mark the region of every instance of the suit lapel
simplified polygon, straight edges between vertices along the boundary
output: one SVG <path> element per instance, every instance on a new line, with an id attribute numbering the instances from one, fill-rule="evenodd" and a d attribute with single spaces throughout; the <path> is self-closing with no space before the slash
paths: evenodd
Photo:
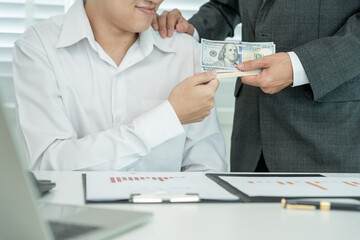
<path id="1" fill-rule="evenodd" d="M 258 11 L 256 23 L 258 23 L 262 21 L 262 20 L 266 15 L 266 14 L 269 10 L 274 0 L 263 0 L 261 5 Z"/>
<path id="2" fill-rule="evenodd" d="M 258 13 L 260 8 L 262 4 L 262 0 L 237 0 L 239 1 L 239 5 L 241 17 L 243 25 L 247 26 L 249 28 L 248 31 L 251 29 L 252 35 L 255 31 L 255 26 Z"/>

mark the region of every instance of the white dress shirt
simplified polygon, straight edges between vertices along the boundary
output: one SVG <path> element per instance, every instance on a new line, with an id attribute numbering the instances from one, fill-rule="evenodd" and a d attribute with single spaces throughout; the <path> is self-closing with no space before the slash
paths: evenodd
<path id="1" fill-rule="evenodd" d="M 290 86 L 294 87 L 299 86 L 306 84 L 309 84 L 309 81 L 305 71 L 301 62 L 295 52 L 288 52 L 288 53 L 290 57 L 293 71 L 293 84 Z M 200 41 L 200 37 L 195 27 L 194 29 L 193 38 L 197 41 L 199 42 Z"/>
<path id="2" fill-rule="evenodd" d="M 130 48 L 118 67 L 95 40 L 82 1 L 77 1 L 67 14 L 55 17 L 28 29 L 15 44 L 13 59 L 14 83 L 18 105 L 20 123 L 29 152 L 31 169 L 52 170 L 111 170 L 134 171 L 227 171 L 225 157 L 225 145 L 215 110 L 203 122 L 182 126 L 171 105 L 167 100 L 172 89 L 180 82 L 196 72 L 200 72 L 198 44 L 187 34 L 176 34 L 171 38 L 163 39 L 151 28 L 140 34 L 138 39 Z"/>
<path id="3" fill-rule="evenodd" d="M 295 52 L 288 52 L 289 55 L 291 60 L 293 72 L 293 82 L 292 87 L 300 86 L 302 85 L 309 84 L 309 81 L 304 68 L 300 60 L 296 54 Z"/>

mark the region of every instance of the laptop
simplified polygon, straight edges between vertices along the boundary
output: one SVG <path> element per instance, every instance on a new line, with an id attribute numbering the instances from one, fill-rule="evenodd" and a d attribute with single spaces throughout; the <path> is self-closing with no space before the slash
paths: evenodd
<path id="1" fill-rule="evenodd" d="M 36 240 L 49 239 L 101 239 L 113 237 L 148 222 L 152 218 L 152 213 L 117 210 L 111 210 L 96 208 L 69 206 L 65 205 L 42 204 L 38 199 L 38 191 L 36 191 L 34 184 L 26 171 L 25 162 L 20 157 L 8 128 L 3 110 L 0 104 L 0 209 L 0 239 L 32 239 Z"/>

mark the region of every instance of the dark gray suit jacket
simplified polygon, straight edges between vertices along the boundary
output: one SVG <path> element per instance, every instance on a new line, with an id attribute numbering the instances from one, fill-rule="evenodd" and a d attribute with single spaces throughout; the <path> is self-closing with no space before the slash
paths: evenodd
<path id="1" fill-rule="evenodd" d="M 201 7 L 199 13 L 193 16 L 190 21 L 199 32 L 200 37 L 210 39 L 222 39 L 233 35 L 233 28 L 242 21 L 242 33 L 243 41 L 254 41 L 259 42 L 274 41 L 278 52 L 294 51 L 302 63 L 308 77 L 310 84 L 297 87 L 289 87 L 274 95 L 265 94 L 258 88 L 242 84 L 240 79 L 237 80 L 235 92 L 236 101 L 231 150 L 231 171 L 254 171 L 262 151 L 270 171 L 313 172 L 360 172 L 360 0 L 212 0 Z"/>

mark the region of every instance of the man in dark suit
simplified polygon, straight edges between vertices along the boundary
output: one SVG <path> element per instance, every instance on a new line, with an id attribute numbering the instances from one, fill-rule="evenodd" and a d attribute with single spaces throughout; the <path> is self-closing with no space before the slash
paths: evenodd
<path id="1" fill-rule="evenodd" d="M 259 42 L 273 41 L 276 45 L 276 54 L 237 65 L 240 70 L 248 70 L 263 68 L 263 72 L 257 76 L 248 76 L 237 80 L 235 91 L 236 100 L 231 151 L 231 171 L 254 171 L 329 172 L 360 172 L 360 0 L 212 0 L 202 6 L 199 11 L 187 22 L 178 10 L 163 13 L 159 18 L 153 20 L 153 27 L 160 30 L 160 35 L 170 37 L 174 29 L 191 34 L 198 34 L 201 38 L 222 40 L 233 35 L 234 29 L 238 23 L 242 22 L 242 41 Z"/>

